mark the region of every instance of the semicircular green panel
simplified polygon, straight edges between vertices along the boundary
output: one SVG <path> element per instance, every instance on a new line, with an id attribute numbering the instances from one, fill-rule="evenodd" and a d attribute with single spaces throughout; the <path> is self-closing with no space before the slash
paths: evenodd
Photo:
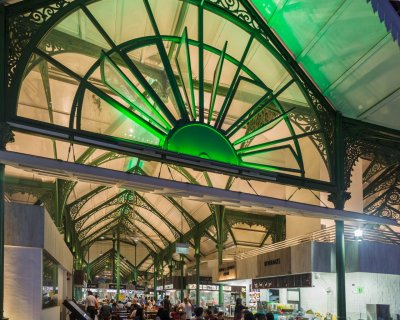
<path id="1" fill-rule="evenodd" d="M 227 139 L 216 130 L 208 125 L 197 123 L 193 123 L 182 127 L 174 131 L 170 137 L 168 137 L 164 147 L 168 150 L 193 156 L 237 165 L 238 161 L 235 150 Z"/>

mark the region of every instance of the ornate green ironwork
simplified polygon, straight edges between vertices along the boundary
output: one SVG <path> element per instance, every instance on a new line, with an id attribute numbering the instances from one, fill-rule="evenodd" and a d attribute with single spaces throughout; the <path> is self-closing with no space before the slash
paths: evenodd
<path id="1" fill-rule="evenodd" d="M 79 131 L 81 126 L 82 97 L 86 91 L 90 91 L 136 122 L 143 128 L 150 130 L 149 135 L 157 138 L 161 148 L 221 162 L 232 161 L 227 159 L 238 159 L 232 162 L 255 170 L 283 172 L 290 175 L 296 173 L 305 174 L 300 147 L 298 141 L 286 112 L 274 95 L 245 64 L 246 54 L 254 40 L 266 47 L 288 71 L 311 104 L 315 113 L 301 119 L 298 123 L 311 119 L 315 125 L 322 120 L 322 113 L 326 112 L 326 119 L 331 119 L 328 110 L 314 90 L 309 90 L 310 83 L 303 79 L 304 75 L 296 69 L 285 61 L 284 54 L 267 41 L 276 41 L 267 26 L 263 25 L 247 1 L 185 1 L 191 5 L 198 7 L 198 40 L 191 39 L 189 33 L 177 25 L 175 30 L 184 33 L 179 36 L 161 36 L 150 4 L 144 0 L 146 11 L 155 35 L 146 38 L 136 39 L 116 45 L 87 6 L 91 1 L 73 0 L 50 4 L 48 7 L 37 8 L 40 20 L 32 22 L 32 14 L 26 14 L 22 16 L 32 23 L 26 26 L 29 35 L 35 34 L 30 41 L 18 38 L 13 32 L 11 46 L 21 40 L 21 44 L 16 45 L 18 68 L 17 72 L 10 73 L 10 78 L 14 79 L 17 86 L 24 73 L 23 66 L 33 64 L 40 57 L 80 83 L 71 113 L 70 129 Z M 271 148 L 259 148 L 246 155 L 239 145 L 232 149 L 234 141 L 228 141 L 228 149 L 234 150 L 235 157 L 219 157 L 207 151 L 204 144 L 194 145 L 183 149 L 172 143 L 161 144 L 164 140 L 171 141 L 177 138 L 172 135 L 179 129 L 184 130 L 194 125 L 199 121 L 207 133 L 215 132 L 215 138 L 219 134 L 228 138 L 228 133 L 222 127 L 238 87 L 244 80 L 265 89 L 265 95 L 256 103 L 249 116 L 254 117 L 266 107 L 267 100 L 274 101 L 278 113 L 291 132 L 294 148 L 287 146 L 298 164 L 298 168 L 275 167 L 271 165 L 253 162 L 254 156 L 263 156 L 281 149 Z M 47 38 L 42 36 L 46 33 L 40 27 L 41 23 L 49 29 L 49 25 L 54 25 L 58 17 L 64 17 L 77 8 L 81 10 L 112 50 L 103 53 L 85 76 L 81 77 L 53 57 L 63 52 L 77 52 L 92 56 L 86 46 L 79 44 L 79 49 L 71 45 L 72 41 L 62 42 L 63 34 L 58 30 L 53 30 Z M 203 16 L 206 11 L 230 20 L 251 36 L 240 62 L 236 60 L 225 51 L 229 43 L 220 49 L 214 48 L 203 42 Z M 180 119 L 176 119 L 163 101 L 159 94 L 148 81 L 148 74 L 155 71 L 129 58 L 127 54 L 134 49 L 155 44 L 158 50 L 172 94 L 175 100 Z M 205 116 L 204 93 L 208 89 L 214 98 L 224 90 L 218 85 L 219 78 L 224 66 L 224 60 L 236 64 L 238 68 L 232 84 L 228 87 L 222 108 L 213 125 L 213 106 L 209 114 Z M 219 60 L 212 84 L 204 83 L 203 64 L 203 57 L 205 53 L 218 54 Z M 302 136 L 310 138 L 319 149 L 328 165 L 327 154 L 321 148 L 327 140 L 324 128 L 331 129 L 332 125 L 325 124 L 318 129 L 309 131 L 305 130 Z M 129 104 L 130 108 L 124 106 L 110 95 L 92 84 L 89 78 L 98 67 L 103 70 L 102 80 L 114 93 Z M 190 60 L 189 48 L 197 47 L 199 54 L 199 81 L 190 76 L 192 67 Z M 174 74 L 170 61 L 173 52 L 166 52 L 163 42 L 179 48 L 174 56 L 179 72 Z M 124 73 L 122 67 L 129 69 L 145 91 L 139 90 Z M 268 123 L 249 133 L 252 137 L 270 129 Z M 9 29 L 22 17 L 16 13 L 9 16 Z M 111 84 L 109 77 L 110 72 L 120 78 Z M 195 106 L 194 89 L 199 91 L 198 106 Z M 183 86 L 186 94 L 186 107 L 179 86 Z M 237 129 L 238 122 L 234 127 L 228 128 L 228 132 Z M 154 106 L 148 101 L 148 96 L 155 102 Z M 74 127 L 74 117 L 77 116 L 77 127 Z M 45 12 L 50 12 L 42 17 L 39 12 Z M 299 125 L 303 129 L 311 127 Z M 15 86 L 13 92 L 19 92 Z M 245 122 L 241 122 L 240 126 L 245 126 Z M 18 45 L 26 50 L 18 49 Z M 33 54 L 29 56 L 30 49 Z"/>

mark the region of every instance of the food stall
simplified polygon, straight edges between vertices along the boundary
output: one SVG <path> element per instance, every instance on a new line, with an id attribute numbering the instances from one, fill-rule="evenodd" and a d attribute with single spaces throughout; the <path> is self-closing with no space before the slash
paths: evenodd
<path id="1" fill-rule="evenodd" d="M 204 308 L 213 307 L 219 307 L 219 285 L 211 284 L 200 284 L 199 293 L 200 291 L 200 306 Z M 191 283 L 187 285 L 188 295 L 189 299 L 194 303 L 196 300 L 196 284 Z"/>

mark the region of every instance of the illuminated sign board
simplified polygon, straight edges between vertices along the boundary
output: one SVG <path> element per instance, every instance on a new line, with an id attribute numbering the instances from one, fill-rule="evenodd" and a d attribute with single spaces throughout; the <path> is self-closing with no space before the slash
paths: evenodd
<path id="1" fill-rule="evenodd" d="M 176 248 L 175 253 L 182 254 L 189 254 L 189 243 L 176 243 Z"/>

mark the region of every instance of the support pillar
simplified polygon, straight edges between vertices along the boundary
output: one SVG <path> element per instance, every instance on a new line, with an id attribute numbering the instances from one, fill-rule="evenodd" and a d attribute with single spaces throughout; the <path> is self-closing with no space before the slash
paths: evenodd
<path id="1" fill-rule="evenodd" d="M 199 232 L 198 231 L 195 237 L 194 236 L 195 249 L 196 269 L 196 276 L 195 280 L 196 284 L 196 306 L 200 306 L 200 257 L 201 259 L 200 244 L 201 236 Z"/>
<path id="2" fill-rule="evenodd" d="M 4 187 L 5 179 L 5 165 L 0 163 L 0 319 L 6 319 L 2 316 L 4 316 L 4 214 L 5 214 L 4 210 L 5 186 Z M 9 142 L 14 142 L 14 136 L 8 124 L 0 121 L 0 150 L 5 150 L 6 144 Z M 4 7 L 0 5 L 0 24 L 4 22 Z M 4 82 L 0 81 L 0 86 L 5 86 Z M 5 63 L 2 58 L 0 63 L 4 63 L 2 67 L 4 67 Z M 0 55 L 1 55 L 5 52 L 1 50 Z M 5 108 L 4 103 L 1 107 Z M 1 46 L 0 44 L 1 49 L 5 49 Z M 5 97 L 0 97 L 1 100 Z M 4 118 L 0 116 L 1 120 Z M 0 25 L 0 31 L 2 28 Z M 0 39 L 0 43 L 2 42 Z M 0 72 L 2 76 L 3 74 Z"/>
<path id="3" fill-rule="evenodd" d="M 158 275 L 158 260 L 156 256 L 154 256 L 153 261 L 154 270 L 153 275 L 153 283 L 154 289 L 153 287 L 154 295 L 154 300 L 157 301 L 157 289 L 158 283 L 157 279 Z"/>
<path id="4" fill-rule="evenodd" d="M 115 261 L 115 254 L 116 246 L 115 235 L 113 235 L 112 244 L 113 251 L 112 264 L 112 282 L 115 283 L 116 283 L 116 278 Z"/>
<path id="5" fill-rule="evenodd" d="M 195 256 L 196 262 L 196 282 L 195 280 L 196 284 L 196 305 L 199 306 L 200 306 L 200 256 L 201 256 L 200 254 L 196 254 Z"/>
<path id="6" fill-rule="evenodd" d="M 86 269 L 87 277 L 90 282 L 92 282 L 92 280 L 90 272 L 90 247 L 88 247 L 87 254 L 87 262 Z"/>
<path id="7" fill-rule="evenodd" d="M 223 285 L 221 284 L 219 284 L 219 302 L 218 302 L 220 306 L 223 306 Z"/>
<path id="8" fill-rule="evenodd" d="M 120 234 L 118 230 L 117 239 L 117 249 L 116 274 L 117 293 L 117 300 L 119 299 L 120 289 L 120 279 L 121 281 L 120 274 L 120 238 Z"/>
<path id="9" fill-rule="evenodd" d="M 137 257 L 137 244 L 135 245 L 134 260 L 134 270 L 133 279 L 135 287 L 135 289 L 138 281 L 138 274 Z"/>
<path id="10" fill-rule="evenodd" d="M 337 310 L 338 320 L 346 320 L 346 306 L 345 283 L 345 250 L 344 227 L 344 221 L 336 221 L 336 257 L 337 289 Z"/>
<path id="11" fill-rule="evenodd" d="M 184 297 L 184 266 L 184 257 L 185 256 L 181 255 L 181 268 L 180 285 L 180 298 L 181 302 L 183 301 Z"/>
<path id="12" fill-rule="evenodd" d="M 328 196 L 328 200 L 334 204 L 336 210 L 344 210 L 345 202 L 351 198 L 350 193 L 346 192 L 345 173 L 345 167 L 344 163 L 345 157 L 345 142 L 343 132 L 343 117 L 338 111 L 336 115 L 335 128 L 335 170 L 334 174 L 337 187 L 337 191 Z M 346 320 L 346 299 L 345 276 L 345 251 L 344 228 L 344 222 L 342 221 L 336 220 L 336 271 L 337 293 L 337 320 Z"/>

